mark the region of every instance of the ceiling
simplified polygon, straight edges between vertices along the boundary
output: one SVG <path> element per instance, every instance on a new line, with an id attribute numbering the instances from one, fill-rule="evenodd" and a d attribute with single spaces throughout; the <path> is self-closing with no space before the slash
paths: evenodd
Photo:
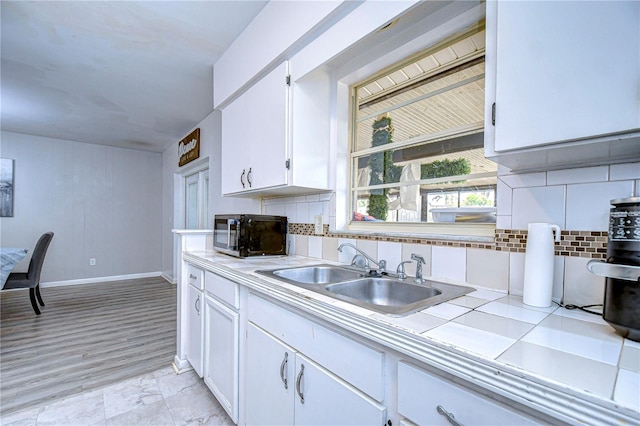
<path id="1" fill-rule="evenodd" d="M 213 110 L 212 83 L 213 64 L 265 5 L 266 1 L 13 1 L 1 0 L 1 61 L 0 76 L 1 130 L 69 140 L 156 152 L 162 152 L 168 145 L 175 143 Z"/>

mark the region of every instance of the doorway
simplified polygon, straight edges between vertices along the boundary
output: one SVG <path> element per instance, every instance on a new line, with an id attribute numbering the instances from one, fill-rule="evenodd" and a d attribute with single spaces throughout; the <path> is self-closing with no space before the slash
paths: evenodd
<path id="1" fill-rule="evenodd" d="M 206 168 L 189 175 L 185 176 L 184 181 L 185 200 L 184 204 L 185 224 L 185 229 L 206 229 L 209 224 L 209 170 Z"/>

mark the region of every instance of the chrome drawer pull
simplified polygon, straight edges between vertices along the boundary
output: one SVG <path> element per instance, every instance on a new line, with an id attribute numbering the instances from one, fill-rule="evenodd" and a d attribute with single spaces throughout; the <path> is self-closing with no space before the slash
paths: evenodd
<path id="1" fill-rule="evenodd" d="M 301 364 L 300 369 L 300 371 L 297 377 L 296 384 L 296 390 L 300 398 L 301 405 L 302 404 L 304 404 L 304 396 L 302 392 L 301 391 L 301 383 L 304 371 L 304 366 L 305 365 Z"/>
<path id="2" fill-rule="evenodd" d="M 282 362 L 280 368 L 280 375 L 281 379 L 284 384 L 284 388 L 288 390 L 288 383 L 287 379 L 285 375 L 285 369 L 287 365 L 288 361 L 288 354 L 289 353 L 285 352 L 283 361 Z"/>
<path id="3" fill-rule="evenodd" d="M 456 426 L 464 426 L 456 420 L 453 414 L 447 411 L 440 405 L 439 404 L 436 408 L 439 414 L 444 416 L 451 425 Z"/>

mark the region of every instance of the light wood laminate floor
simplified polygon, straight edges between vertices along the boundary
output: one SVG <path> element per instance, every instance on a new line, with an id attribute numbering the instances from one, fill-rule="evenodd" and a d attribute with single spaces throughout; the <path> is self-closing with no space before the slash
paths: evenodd
<path id="1" fill-rule="evenodd" d="M 0 291 L 0 411 L 3 415 L 32 406 L 47 404 L 66 397 L 152 372 L 171 365 L 176 349 L 176 286 L 161 278 L 151 278 L 60 287 L 40 288 L 46 306 L 39 317 L 35 315 L 30 304 L 27 290 Z"/>

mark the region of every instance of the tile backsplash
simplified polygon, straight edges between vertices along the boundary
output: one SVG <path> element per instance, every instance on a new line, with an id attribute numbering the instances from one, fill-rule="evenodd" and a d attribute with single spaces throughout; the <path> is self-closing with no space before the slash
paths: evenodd
<path id="1" fill-rule="evenodd" d="M 493 242 L 479 242 L 409 237 L 360 235 L 335 231 L 335 193 L 264 199 L 262 206 L 263 214 L 287 215 L 290 223 L 290 252 L 319 259 L 349 263 L 354 253 L 350 248 L 337 253 L 338 245 L 347 242 L 352 243 L 373 257 L 387 260 L 388 269 L 395 270 L 397 264 L 410 258 L 412 252 L 423 256 L 427 263 L 423 268 L 424 275 L 506 292 L 522 296 L 524 276 L 524 263 L 528 222 L 548 222 L 560 225 L 562 241 L 556 244 L 555 271 L 553 298 L 558 302 L 580 305 L 602 303 L 604 291 L 604 278 L 589 274 L 585 264 L 592 259 L 604 259 L 606 255 L 608 220 L 611 199 L 629 197 L 640 192 L 640 163 L 631 163 L 518 174 L 499 166 L 497 192 L 498 206 L 495 238 Z M 313 223 L 316 215 L 323 215 L 323 235 L 315 235 Z M 415 261 L 405 265 L 408 275 L 415 275 Z"/>

